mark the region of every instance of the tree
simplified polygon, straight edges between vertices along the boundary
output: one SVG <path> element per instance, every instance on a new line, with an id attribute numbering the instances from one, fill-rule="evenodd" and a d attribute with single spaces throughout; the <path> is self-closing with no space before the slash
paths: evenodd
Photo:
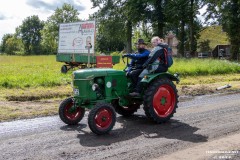
<path id="1" fill-rule="evenodd" d="M 54 31 L 51 30 L 54 28 L 51 23 L 46 23 L 44 26 L 44 27 L 41 31 L 42 38 L 41 45 L 45 54 L 55 54 L 57 53 L 58 41 L 57 43 L 58 32 Z"/>
<path id="2" fill-rule="evenodd" d="M 166 6 L 166 11 L 167 21 L 170 25 L 173 30 L 176 34 L 180 42 L 178 47 L 179 49 L 179 54 L 184 57 L 184 51 L 189 50 L 191 54 L 194 54 L 197 48 L 197 43 L 198 33 L 201 29 L 201 25 L 196 16 L 198 13 L 198 11 L 201 6 L 201 1 L 199 0 L 169 0 Z"/>
<path id="3" fill-rule="evenodd" d="M 41 34 L 43 38 L 42 43 L 41 43 L 45 50 L 46 51 L 49 53 L 57 53 L 58 40 L 59 28 L 59 24 L 62 23 L 67 23 L 80 21 L 80 19 L 78 17 L 79 14 L 77 9 L 73 9 L 75 8 L 70 4 L 64 3 L 62 7 L 61 8 L 57 8 L 54 12 L 54 14 L 49 17 L 42 31 L 41 30 Z"/>
<path id="4" fill-rule="evenodd" d="M 206 39 L 206 40 L 199 42 L 199 46 L 200 52 L 210 52 L 211 51 L 210 44 L 210 40 Z"/>
<path id="5" fill-rule="evenodd" d="M 204 1 L 207 6 L 207 10 L 205 14 L 206 16 L 206 21 L 210 20 L 211 18 L 211 24 L 216 24 L 221 25 L 223 26 L 223 30 L 226 31 L 230 39 L 231 47 L 231 59 L 234 60 L 238 59 L 238 55 L 240 51 L 240 38 L 239 40 L 240 34 L 240 1 L 238 0 L 230 0 L 226 1 L 222 0 L 217 1 L 213 0 L 206 0 Z"/>
<path id="6" fill-rule="evenodd" d="M 98 7 L 100 8 L 98 12 L 94 14 L 94 18 L 96 18 L 100 25 L 110 24 L 105 22 L 110 21 L 115 21 L 120 25 L 119 28 L 122 32 L 120 34 L 122 35 L 113 34 L 110 36 L 117 38 L 117 37 L 121 37 L 121 38 L 125 37 L 124 40 L 126 42 L 125 47 L 126 45 L 126 51 L 130 53 L 132 50 L 132 41 L 133 27 L 137 25 L 137 23 L 143 20 L 146 14 L 147 0 L 137 0 L 139 1 L 131 0 L 126 1 L 122 0 L 117 1 L 111 0 L 105 0 L 101 1 L 95 0 L 91 0 L 93 3 L 93 7 Z M 112 26 L 108 28 L 113 31 Z M 106 37 L 109 38 L 111 37 Z"/>
<path id="7" fill-rule="evenodd" d="M 1 52 L 5 52 L 6 48 L 6 43 L 8 39 L 13 37 L 13 34 L 6 34 L 2 37 L 1 48 Z"/>
<path id="8" fill-rule="evenodd" d="M 200 21 L 196 19 L 197 20 L 194 20 L 193 24 L 190 24 L 190 23 L 186 25 L 186 33 L 187 39 L 185 45 L 185 49 L 190 52 L 191 56 L 196 56 L 196 54 L 198 42 L 197 40 L 200 38 L 200 33 L 199 33 L 203 27 L 201 22 Z M 191 26 L 192 25 L 194 26 Z"/>
<path id="9" fill-rule="evenodd" d="M 153 34 L 157 36 L 162 37 L 164 36 L 164 29 L 166 22 L 165 8 L 166 6 L 167 1 L 165 0 L 150 0 L 150 5 L 153 9 L 151 11 L 151 15 L 150 19 L 152 23 L 153 27 L 153 32 L 154 32 Z"/>
<path id="10" fill-rule="evenodd" d="M 111 51 L 121 51 L 124 49 L 125 41 L 125 35 L 121 33 L 125 32 L 124 31 L 124 26 L 120 18 L 119 21 L 115 19 L 114 20 L 108 19 L 108 20 L 99 24 L 97 32 L 98 32 L 96 39 L 96 49 L 100 51 L 105 53 Z"/>
<path id="11" fill-rule="evenodd" d="M 21 51 L 23 48 L 23 44 L 21 39 L 17 38 L 14 36 L 12 37 L 7 39 L 5 47 L 5 53 L 11 55 L 15 55 L 19 53 L 21 53 Z"/>
<path id="12" fill-rule="evenodd" d="M 27 55 L 28 54 L 37 54 L 41 53 L 40 44 L 41 40 L 41 36 L 40 32 L 42 29 L 44 25 L 42 21 L 37 17 L 39 16 L 34 15 L 29 17 L 28 16 L 25 20 L 24 18 L 22 25 L 20 27 L 20 35 L 22 39 L 24 45 L 24 49 Z"/>
<path id="13" fill-rule="evenodd" d="M 152 30 L 152 26 L 149 24 L 148 24 L 141 22 L 139 25 L 133 28 L 134 33 L 132 38 L 132 42 L 136 42 L 135 43 L 137 42 L 139 38 L 144 39 L 145 43 L 147 43 L 147 47 L 149 47 L 152 45 L 148 42 L 150 42 L 154 34 Z M 136 50 L 137 50 L 137 46 L 134 46 L 133 49 Z"/>
<path id="14" fill-rule="evenodd" d="M 179 47 L 178 45 L 179 50 L 178 51 L 181 56 L 184 56 L 185 47 L 187 39 L 186 32 L 187 23 L 189 22 L 189 18 L 188 15 L 190 14 L 189 1 L 181 0 L 170 0 L 168 3 L 166 13 L 169 19 L 169 23 L 175 24 L 176 28 L 176 34 L 179 40 Z"/>
<path id="15" fill-rule="evenodd" d="M 190 52 L 192 55 L 196 52 L 197 48 L 197 38 L 199 37 L 198 33 L 202 27 L 202 26 L 199 20 L 198 21 L 196 15 L 200 12 L 198 11 L 202 6 L 202 1 L 200 0 L 190 0 L 190 5 L 189 22 L 190 20 L 189 25 L 189 33 L 190 49 L 189 47 Z"/>
<path id="16" fill-rule="evenodd" d="M 109 21 L 113 22 L 116 21 L 119 25 L 121 21 L 121 24 L 119 28 L 123 32 L 116 32 L 116 34 L 111 34 L 110 37 L 106 37 L 105 39 L 117 38 L 118 37 L 125 38 L 126 44 L 126 48 L 127 52 L 131 52 L 132 43 L 134 29 L 135 29 L 139 26 L 137 30 L 142 30 L 141 36 L 146 35 L 146 39 L 150 39 L 149 36 L 159 36 L 163 38 L 165 34 L 169 31 L 173 31 L 177 36 L 180 41 L 179 50 L 183 57 L 186 46 L 193 54 L 196 50 L 197 46 L 197 34 L 200 28 L 201 28 L 198 21 L 196 16 L 201 5 L 202 0 L 136 0 L 117 0 L 119 1 L 111 0 L 90 0 L 94 3 L 93 7 L 99 7 L 100 9 L 95 15 L 95 17 L 101 26 L 102 27 L 107 24 L 109 26 L 109 23 L 105 22 Z M 113 32 L 116 28 L 115 27 L 107 27 L 110 29 L 105 31 L 110 33 L 112 28 Z M 125 37 L 121 36 L 119 35 L 124 33 Z M 146 32 L 146 28 L 149 30 Z M 110 23 L 113 25 L 114 26 L 114 23 Z M 100 33 L 98 30 L 98 34 Z"/>

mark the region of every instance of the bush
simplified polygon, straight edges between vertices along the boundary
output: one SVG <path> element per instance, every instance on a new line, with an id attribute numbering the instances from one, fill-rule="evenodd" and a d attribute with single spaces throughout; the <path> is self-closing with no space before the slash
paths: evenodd
<path id="1" fill-rule="evenodd" d="M 116 51 L 114 52 L 113 52 L 109 55 L 114 56 L 120 56 L 120 52 Z"/>

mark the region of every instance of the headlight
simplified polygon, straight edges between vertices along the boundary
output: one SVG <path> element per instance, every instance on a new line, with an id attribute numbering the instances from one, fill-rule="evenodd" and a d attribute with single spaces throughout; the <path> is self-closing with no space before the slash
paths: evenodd
<path id="1" fill-rule="evenodd" d="M 77 95 L 78 97 L 79 93 L 79 89 L 74 88 L 74 95 Z"/>

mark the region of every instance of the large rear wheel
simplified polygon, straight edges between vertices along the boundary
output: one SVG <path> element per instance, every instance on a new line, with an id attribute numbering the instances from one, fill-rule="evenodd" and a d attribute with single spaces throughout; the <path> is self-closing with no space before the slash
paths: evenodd
<path id="1" fill-rule="evenodd" d="M 79 123 L 82 119 L 85 113 L 85 108 L 82 108 L 78 106 L 76 107 L 74 107 L 74 102 L 72 98 L 73 97 L 71 97 L 66 99 L 60 104 L 59 109 L 59 115 L 61 120 L 65 123 L 71 125 L 75 125 Z"/>
<path id="2" fill-rule="evenodd" d="M 167 121 L 171 118 L 176 111 L 178 100 L 177 90 L 176 87 L 173 82 L 168 79 L 157 79 L 157 80 L 150 84 L 148 88 L 145 93 L 144 100 L 144 109 L 146 116 L 158 123 L 166 122 Z"/>
<path id="3" fill-rule="evenodd" d="M 110 104 L 106 103 L 99 103 L 91 110 L 88 116 L 88 123 L 89 127 L 93 133 L 100 135 L 105 134 L 111 131 L 114 125 L 115 125 L 116 119 L 116 114 L 114 109 Z"/>

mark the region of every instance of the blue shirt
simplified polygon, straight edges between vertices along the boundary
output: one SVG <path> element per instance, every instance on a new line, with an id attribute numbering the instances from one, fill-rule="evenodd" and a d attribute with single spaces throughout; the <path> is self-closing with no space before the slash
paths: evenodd
<path id="1" fill-rule="evenodd" d="M 142 50 L 144 51 L 138 53 L 132 54 L 127 54 L 126 56 L 132 59 L 128 67 L 127 72 L 130 72 L 132 69 L 133 68 L 139 69 L 143 67 L 142 66 L 146 61 L 147 60 L 150 53 L 150 51 L 146 49 Z"/>

